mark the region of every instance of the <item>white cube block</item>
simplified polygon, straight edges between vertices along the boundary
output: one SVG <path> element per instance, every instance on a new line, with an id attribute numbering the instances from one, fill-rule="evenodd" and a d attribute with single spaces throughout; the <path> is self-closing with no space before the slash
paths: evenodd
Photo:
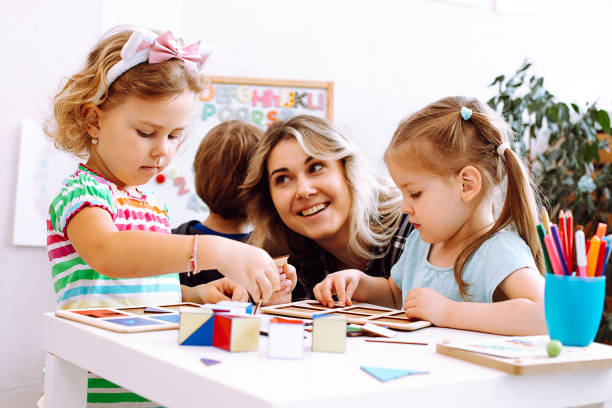
<path id="1" fill-rule="evenodd" d="M 227 307 L 232 309 L 232 313 L 236 313 L 253 314 L 253 304 L 249 302 L 240 302 L 228 300 L 224 300 L 216 303 L 216 307 Z"/>
<path id="2" fill-rule="evenodd" d="M 304 325 L 303 321 L 278 318 L 270 319 L 268 327 L 268 358 L 301 359 L 303 356 L 303 345 Z"/>

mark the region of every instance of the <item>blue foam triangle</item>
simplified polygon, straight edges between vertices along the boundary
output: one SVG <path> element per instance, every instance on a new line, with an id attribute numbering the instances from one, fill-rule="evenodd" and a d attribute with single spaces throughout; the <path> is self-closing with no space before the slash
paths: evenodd
<path id="1" fill-rule="evenodd" d="M 394 369 L 381 367 L 361 366 L 361 369 L 374 377 L 380 381 L 383 382 L 409 375 L 424 374 L 429 374 L 429 372 L 425 371 L 408 370 L 398 369 Z"/>
<path id="2" fill-rule="evenodd" d="M 144 313 L 169 313 L 169 311 L 167 310 L 152 306 L 149 306 L 144 309 Z"/>
<path id="3" fill-rule="evenodd" d="M 217 364 L 221 363 L 221 361 L 210 359 L 205 358 L 201 358 L 201 360 L 204 364 L 208 366 Z"/>

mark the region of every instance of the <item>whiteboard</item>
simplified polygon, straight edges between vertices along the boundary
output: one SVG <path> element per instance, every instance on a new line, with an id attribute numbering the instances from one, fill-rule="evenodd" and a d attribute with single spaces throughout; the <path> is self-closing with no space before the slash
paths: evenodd
<path id="1" fill-rule="evenodd" d="M 333 82 L 280 80 L 256 78 L 210 77 L 210 83 L 197 99 L 194 119 L 185 141 L 170 164 L 163 173 L 164 178 L 154 178 L 141 189 L 153 191 L 168 205 L 171 228 L 193 219 L 202 220 L 207 216 L 208 210 L 195 192 L 192 165 L 197 148 L 208 131 L 223 121 L 237 119 L 252 123 L 264 130 L 277 120 L 285 120 L 297 115 L 306 114 L 333 120 Z M 67 177 L 74 172 L 78 163 L 82 161 L 72 155 L 55 149 L 47 136 L 43 132 L 41 123 L 31 119 L 24 119 L 22 123 L 13 240 L 13 245 L 46 246 L 46 220 L 50 203 Z"/>

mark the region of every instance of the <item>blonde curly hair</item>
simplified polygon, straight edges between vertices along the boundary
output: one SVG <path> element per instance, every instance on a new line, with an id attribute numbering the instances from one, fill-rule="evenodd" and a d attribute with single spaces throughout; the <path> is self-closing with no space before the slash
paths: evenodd
<path id="1" fill-rule="evenodd" d="M 135 30 L 122 27 L 118 27 L 111 30 L 102 37 L 89 53 L 83 68 L 66 79 L 53 100 L 53 118 L 44 124 L 44 132 L 54 140 L 55 147 L 72 153 L 81 158 L 87 157 L 91 139 L 86 130 L 86 121 L 82 110 L 86 104 L 98 105 L 102 110 L 111 108 L 124 101 L 128 95 L 144 98 L 158 98 L 176 95 L 188 90 L 198 93 L 204 89 L 204 78 L 200 72 L 187 70 L 183 61 L 176 59 L 154 64 L 144 63 L 138 64 L 121 75 L 109 87 L 106 83 L 106 76 L 109 69 L 121 60 L 121 50 Z M 94 101 L 95 96 L 102 82 L 106 91 L 100 101 Z"/>

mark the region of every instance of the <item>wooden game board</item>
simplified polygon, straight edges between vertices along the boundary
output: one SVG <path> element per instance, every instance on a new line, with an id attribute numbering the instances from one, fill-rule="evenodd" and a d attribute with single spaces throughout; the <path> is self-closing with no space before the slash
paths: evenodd
<path id="1" fill-rule="evenodd" d="M 184 303 L 156 306 L 136 306 L 112 308 L 97 308 L 79 309 L 57 310 L 55 313 L 56 316 L 112 331 L 123 333 L 143 332 L 152 331 L 178 329 L 179 325 L 179 308 L 200 308 L 199 304 L 186 302 Z"/>
<path id="2" fill-rule="evenodd" d="M 612 346 L 597 343 L 593 343 L 587 347 L 574 347 L 564 346 L 560 355 L 556 357 L 549 357 L 546 352 L 546 346 L 550 340 L 548 335 L 540 336 L 519 337 L 513 338 L 505 337 L 493 340 L 470 343 L 455 343 L 445 342 L 436 344 L 436 352 L 447 356 L 482 365 L 516 375 L 548 373 L 548 372 L 577 371 L 599 368 L 607 368 L 612 366 Z"/>
<path id="3" fill-rule="evenodd" d="M 295 302 L 277 305 L 263 307 L 259 309 L 263 313 L 306 319 L 312 319 L 313 315 L 317 314 L 336 315 L 345 316 L 348 323 L 363 324 L 370 323 L 395 329 L 409 331 L 431 326 L 430 322 L 422 320 L 408 318 L 403 311 L 374 305 L 357 303 L 350 306 L 330 308 L 321 304 L 315 300 L 304 300 Z"/>

